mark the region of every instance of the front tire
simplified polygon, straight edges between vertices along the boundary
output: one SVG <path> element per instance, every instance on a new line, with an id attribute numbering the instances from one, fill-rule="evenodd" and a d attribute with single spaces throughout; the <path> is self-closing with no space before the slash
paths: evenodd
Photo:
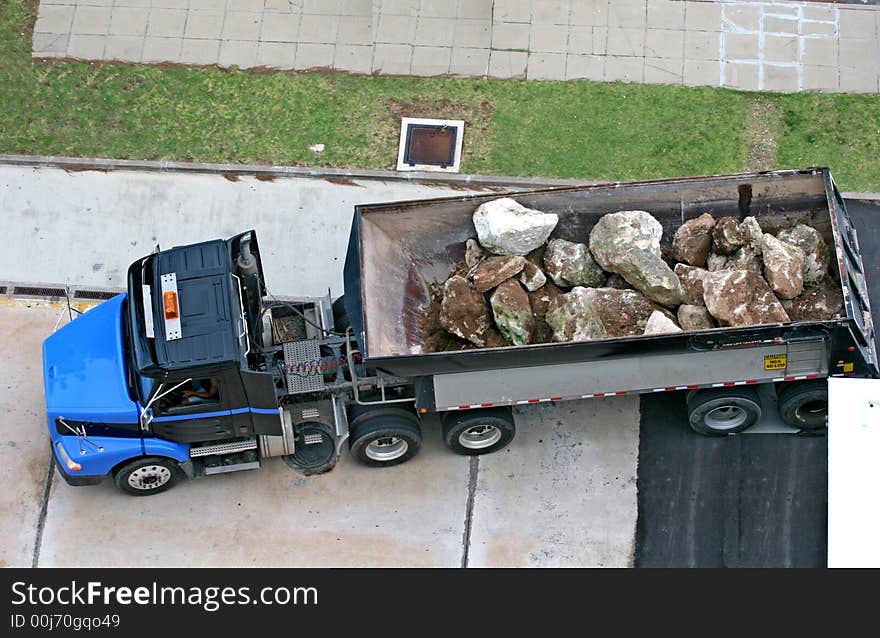
<path id="1" fill-rule="evenodd" d="M 515 438 L 516 429 L 512 411 L 508 408 L 488 408 L 464 412 L 448 412 L 443 415 L 442 420 L 443 441 L 447 448 L 457 454 L 471 456 L 492 453 L 508 445 Z"/>
<path id="2" fill-rule="evenodd" d="M 114 472 L 113 477 L 114 483 L 119 490 L 126 494 L 134 496 L 145 496 L 157 494 L 168 490 L 182 477 L 183 473 L 176 462 L 168 458 L 154 457 L 144 457 L 132 461 L 122 466 Z"/>
<path id="3" fill-rule="evenodd" d="M 698 433 L 711 436 L 721 436 L 741 432 L 752 426 L 760 419 L 762 412 L 761 403 L 757 391 L 751 388 L 732 388 L 728 389 L 708 390 L 698 391 L 687 399 L 690 427 Z"/>
<path id="4" fill-rule="evenodd" d="M 790 426 L 809 431 L 825 430 L 828 412 L 828 397 L 827 382 L 823 379 L 797 382 L 786 382 L 777 394 L 779 414 L 783 421 Z"/>
<path id="5" fill-rule="evenodd" d="M 420 450 L 422 439 L 418 418 L 412 413 L 404 409 L 389 407 L 378 407 L 360 413 L 349 425 L 349 443 L 351 453 L 363 464 L 373 467 L 385 467 L 401 464 L 413 458 Z"/>

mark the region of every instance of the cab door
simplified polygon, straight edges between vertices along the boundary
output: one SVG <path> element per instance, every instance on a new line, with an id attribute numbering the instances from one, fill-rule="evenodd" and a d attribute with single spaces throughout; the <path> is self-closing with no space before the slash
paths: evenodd
<path id="1" fill-rule="evenodd" d="M 152 419 L 149 430 L 154 435 L 160 438 L 183 443 L 201 442 L 248 436 L 253 434 L 250 418 L 243 389 L 235 371 L 217 371 L 201 373 L 152 404 Z M 199 387 L 215 387 L 210 383 L 213 378 L 216 384 L 216 396 L 206 397 L 184 397 L 184 393 Z M 168 380 L 164 384 L 160 394 L 181 382 Z"/>

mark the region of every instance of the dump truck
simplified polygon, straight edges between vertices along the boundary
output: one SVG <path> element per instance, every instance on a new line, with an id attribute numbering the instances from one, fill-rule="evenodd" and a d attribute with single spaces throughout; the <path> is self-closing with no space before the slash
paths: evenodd
<path id="1" fill-rule="evenodd" d="M 179 479 L 258 468 L 275 455 L 306 475 L 332 469 L 345 442 L 358 460 L 370 466 L 392 466 L 413 458 L 420 449 L 424 415 L 439 413 L 443 442 L 454 454 L 489 454 L 510 444 L 516 433 L 516 406 L 642 393 L 672 392 L 687 402 L 689 426 L 702 435 L 732 435 L 749 430 L 767 409 L 757 385 L 774 389 L 781 418 L 798 431 L 821 432 L 827 426 L 827 377 L 878 377 L 873 327 L 858 239 L 828 168 L 807 169 L 565 187 L 508 194 L 523 205 L 560 216 L 553 236 L 582 242 L 603 214 L 623 210 L 646 210 L 659 220 L 668 239 L 682 223 L 704 213 L 741 219 L 753 215 L 769 231 L 802 222 L 819 231 L 833 251 L 830 277 L 840 288 L 844 307 L 838 318 L 632 337 L 434 352 L 427 351 L 424 316 L 431 302 L 431 285 L 446 279 L 473 233 L 471 215 L 494 194 L 355 206 L 344 270 L 344 294 L 337 299 L 272 296 L 264 279 L 256 228 L 234 237 L 156 251 L 134 262 L 128 270 L 126 291 L 83 314 L 45 339 L 43 353 L 47 421 L 57 468 L 70 485 L 87 485 L 109 478 L 126 494 L 147 495 L 165 491 Z"/>

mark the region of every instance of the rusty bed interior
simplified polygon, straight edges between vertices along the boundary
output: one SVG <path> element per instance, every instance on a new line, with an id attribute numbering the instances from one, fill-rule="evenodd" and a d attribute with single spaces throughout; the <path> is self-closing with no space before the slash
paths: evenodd
<path id="1" fill-rule="evenodd" d="M 423 202 L 414 201 L 361 207 L 359 218 L 360 283 L 365 336 L 370 359 L 425 354 L 422 318 L 431 300 L 429 285 L 446 280 L 455 263 L 464 257 L 464 241 L 475 235 L 471 214 L 482 202 L 505 195 L 492 195 L 453 198 Z M 524 206 L 559 215 L 559 222 L 551 237 L 587 244 L 590 229 L 605 214 L 623 210 L 646 210 L 661 222 L 664 230 L 663 243 L 669 244 L 675 231 L 683 222 L 708 212 L 717 218 L 730 215 L 740 220 L 749 215 L 756 216 L 764 231 L 772 233 L 799 222 L 816 228 L 831 247 L 835 242 L 824 169 L 667 180 L 558 189 L 512 194 Z M 838 268 L 831 267 L 832 275 L 839 277 Z M 517 349 L 539 347 L 531 344 Z"/>

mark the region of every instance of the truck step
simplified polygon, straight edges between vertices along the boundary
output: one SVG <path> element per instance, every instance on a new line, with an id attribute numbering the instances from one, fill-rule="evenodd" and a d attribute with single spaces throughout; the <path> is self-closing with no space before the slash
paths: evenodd
<path id="1" fill-rule="evenodd" d="M 257 448 L 257 441 L 255 437 L 247 440 L 199 446 L 190 448 L 190 457 L 200 457 L 213 455 L 237 453 Z"/>
<path id="2" fill-rule="evenodd" d="M 209 475 L 247 470 L 260 468 L 262 464 L 258 461 L 251 462 L 247 462 L 229 465 L 225 465 L 209 466 L 204 468 L 204 474 Z"/>
<path id="3" fill-rule="evenodd" d="M 321 358 L 319 340 L 310 339 L 283 343 L 283 353 L 287 371 L 286 378 L 288 395 L 298 394 L 321 391 L 325 389 L 324 377 L 321 368 Z"/>

